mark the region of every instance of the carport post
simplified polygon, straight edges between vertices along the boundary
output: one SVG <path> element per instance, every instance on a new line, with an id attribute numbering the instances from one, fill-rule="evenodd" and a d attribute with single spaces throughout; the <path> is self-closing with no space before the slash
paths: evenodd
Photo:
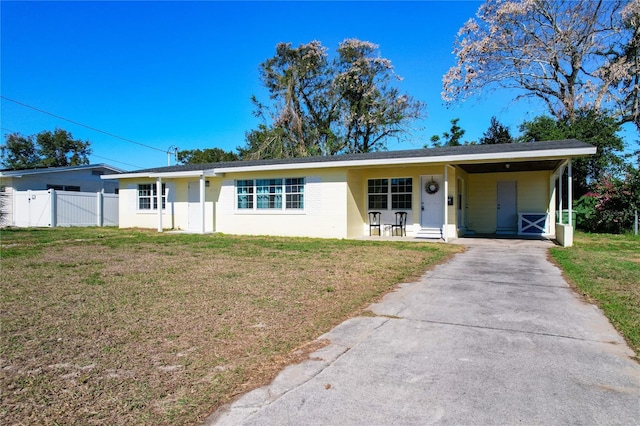
<path id="1" fill-rule="evenodd" d="M 572 162 L 573 161 L 569 160 L 568 165 L 568 175 L 567 179 L 568 187 L 568 224 L 569 226 L 573 226 L 572 219 Z"/>
<path id="2" fill-rule="evenodd" d="M 156 194 L 157 208 L 158 228 L 158 232 L 162 232 L 163 228 L 162 225 L 162 182 L 161 177 L 158 177 L 156 181 L 156 189 L 157 193 Z"/>
<path id="3" fill-rule="evenodd" d="M 559 201 L 558 205 L 559 215 L 557 222 L 561 224 L 563 223 L 563 184 L 562 180 L 564 172 L 564 167 L 566 166 L 562 165 L 559 171 L 558 182 Z"/>

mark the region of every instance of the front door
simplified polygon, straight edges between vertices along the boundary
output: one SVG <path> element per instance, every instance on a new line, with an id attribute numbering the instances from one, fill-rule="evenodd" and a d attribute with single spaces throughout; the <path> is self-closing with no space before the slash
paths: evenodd
<path id="1" fill-rule="evenodd" d="M 496 233 L 509 234 L 516 233 L 517 229 L 517 207 L 516 203 L 517 197 L 517 190 L 516 181 L 497 181 L 497 226 Z"/>
<path id="2" fill-rule="evenodd" d="M 429 175 L 427 176 L 421 176 L 421 183 L 420 187 L 421 193 L 421 228 L 435 228 L 442 229 L 444 221 L 444 198 L 443 175 Z"/>
<path id="3" fill-rule="evenodd" d="M 188 182 L 188 230 L 201 230 L 201 218 L 200 195 L 200 181 Z"/>

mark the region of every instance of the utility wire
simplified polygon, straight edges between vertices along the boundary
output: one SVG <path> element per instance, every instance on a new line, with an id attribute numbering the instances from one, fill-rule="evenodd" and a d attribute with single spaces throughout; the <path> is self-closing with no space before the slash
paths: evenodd
<path id="1" fill-rule="evenodd" d="M 31 109 L 54 117 L 77 125 L 109 136 L 115 138 L 147 148 L 161 152 L 166 154 L 166 151 L 155 147 L 138 142 L 101 130 L 78 122 L 70 119 L 65 118 L 60 116 L 38 108 L 4 96 L 0 94 L 0 98 Z"/>
<path id="2" fill-rule="evenodd" d="M 98 155 L 94 154 L 91 154 L 91 158 L 92 157 L 100 158 L 104 160 L 108 160 L 108 161 L 122 164 L 133 167 L 138 169 L 142 169 L 143 167 L 135 165 L 117 160 L 112 159 Z"/>

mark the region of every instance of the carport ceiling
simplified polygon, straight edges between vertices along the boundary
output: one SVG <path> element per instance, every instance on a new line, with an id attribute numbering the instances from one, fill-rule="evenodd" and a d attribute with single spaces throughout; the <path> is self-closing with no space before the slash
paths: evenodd
<path id="1" fill-rule="evenodd" d="M 457 165 L 466 172 L 471 174 L 480 173 L 518 172 L 529 171 L 554 170 L 561 164 L 562 160 L 545 160 L 543 161 L 520 161 L 510 162 L 488 163 L 479 163 L 459 164 Z"/>

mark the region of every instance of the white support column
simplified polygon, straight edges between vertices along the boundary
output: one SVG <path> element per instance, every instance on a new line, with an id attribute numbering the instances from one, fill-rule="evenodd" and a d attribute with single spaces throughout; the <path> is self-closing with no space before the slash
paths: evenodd
<path id="1" fill-rule="evenodd" d="M 199 187 L 200 191 L 200 219 L 201 233 L 204 234 L 205 232 L 205 181 L 204 172 L 200 177 L 200 183 Z"/>
<path id="2" fill-rule="evenodd" d="M 559 171 L 558 184 L 559 200 L 558 204 L 559 216 L 557 222 L 561 224 L 563 223 L 563 178 L 564 170 L 565 166 L 562 166 Z"/>
<path id="3" fill-rule="evenodd" d="M 572 162 L 573 161 L 569 160 L 568 165 L 568 174 L 567 178 L 568 188 L 568 225 L 573 227 L 572 218 L 572 166 Z"/>
<path id="4" fill-rule="evenodd" d="M 557 195 L 556 185 L 557 177 L 556 173 L 550 174 L 549 183 L 549 194 L 550 194 L 548 207 L 549 217 L 549 221 L 547 224 L 548 232 L 552 232 L 558 219 L 556 215 Z"/>
<path id="5" fill-rule="evenodd" d="M 448 242 L 448 165 L 444 165 L 444 170 L 443 195 L 444 197 L 444 211 L 443 238 L 445 242 Z"/>
<path id="6" fill-rule="evenodd" d="M 156 181 L 156 189 L 157 211 L 157 215 L 158 229 L 157 227 L 158 232 L 162 232 L 163 231 L 162 220 L 162 180 L 159 176 Z"/>

